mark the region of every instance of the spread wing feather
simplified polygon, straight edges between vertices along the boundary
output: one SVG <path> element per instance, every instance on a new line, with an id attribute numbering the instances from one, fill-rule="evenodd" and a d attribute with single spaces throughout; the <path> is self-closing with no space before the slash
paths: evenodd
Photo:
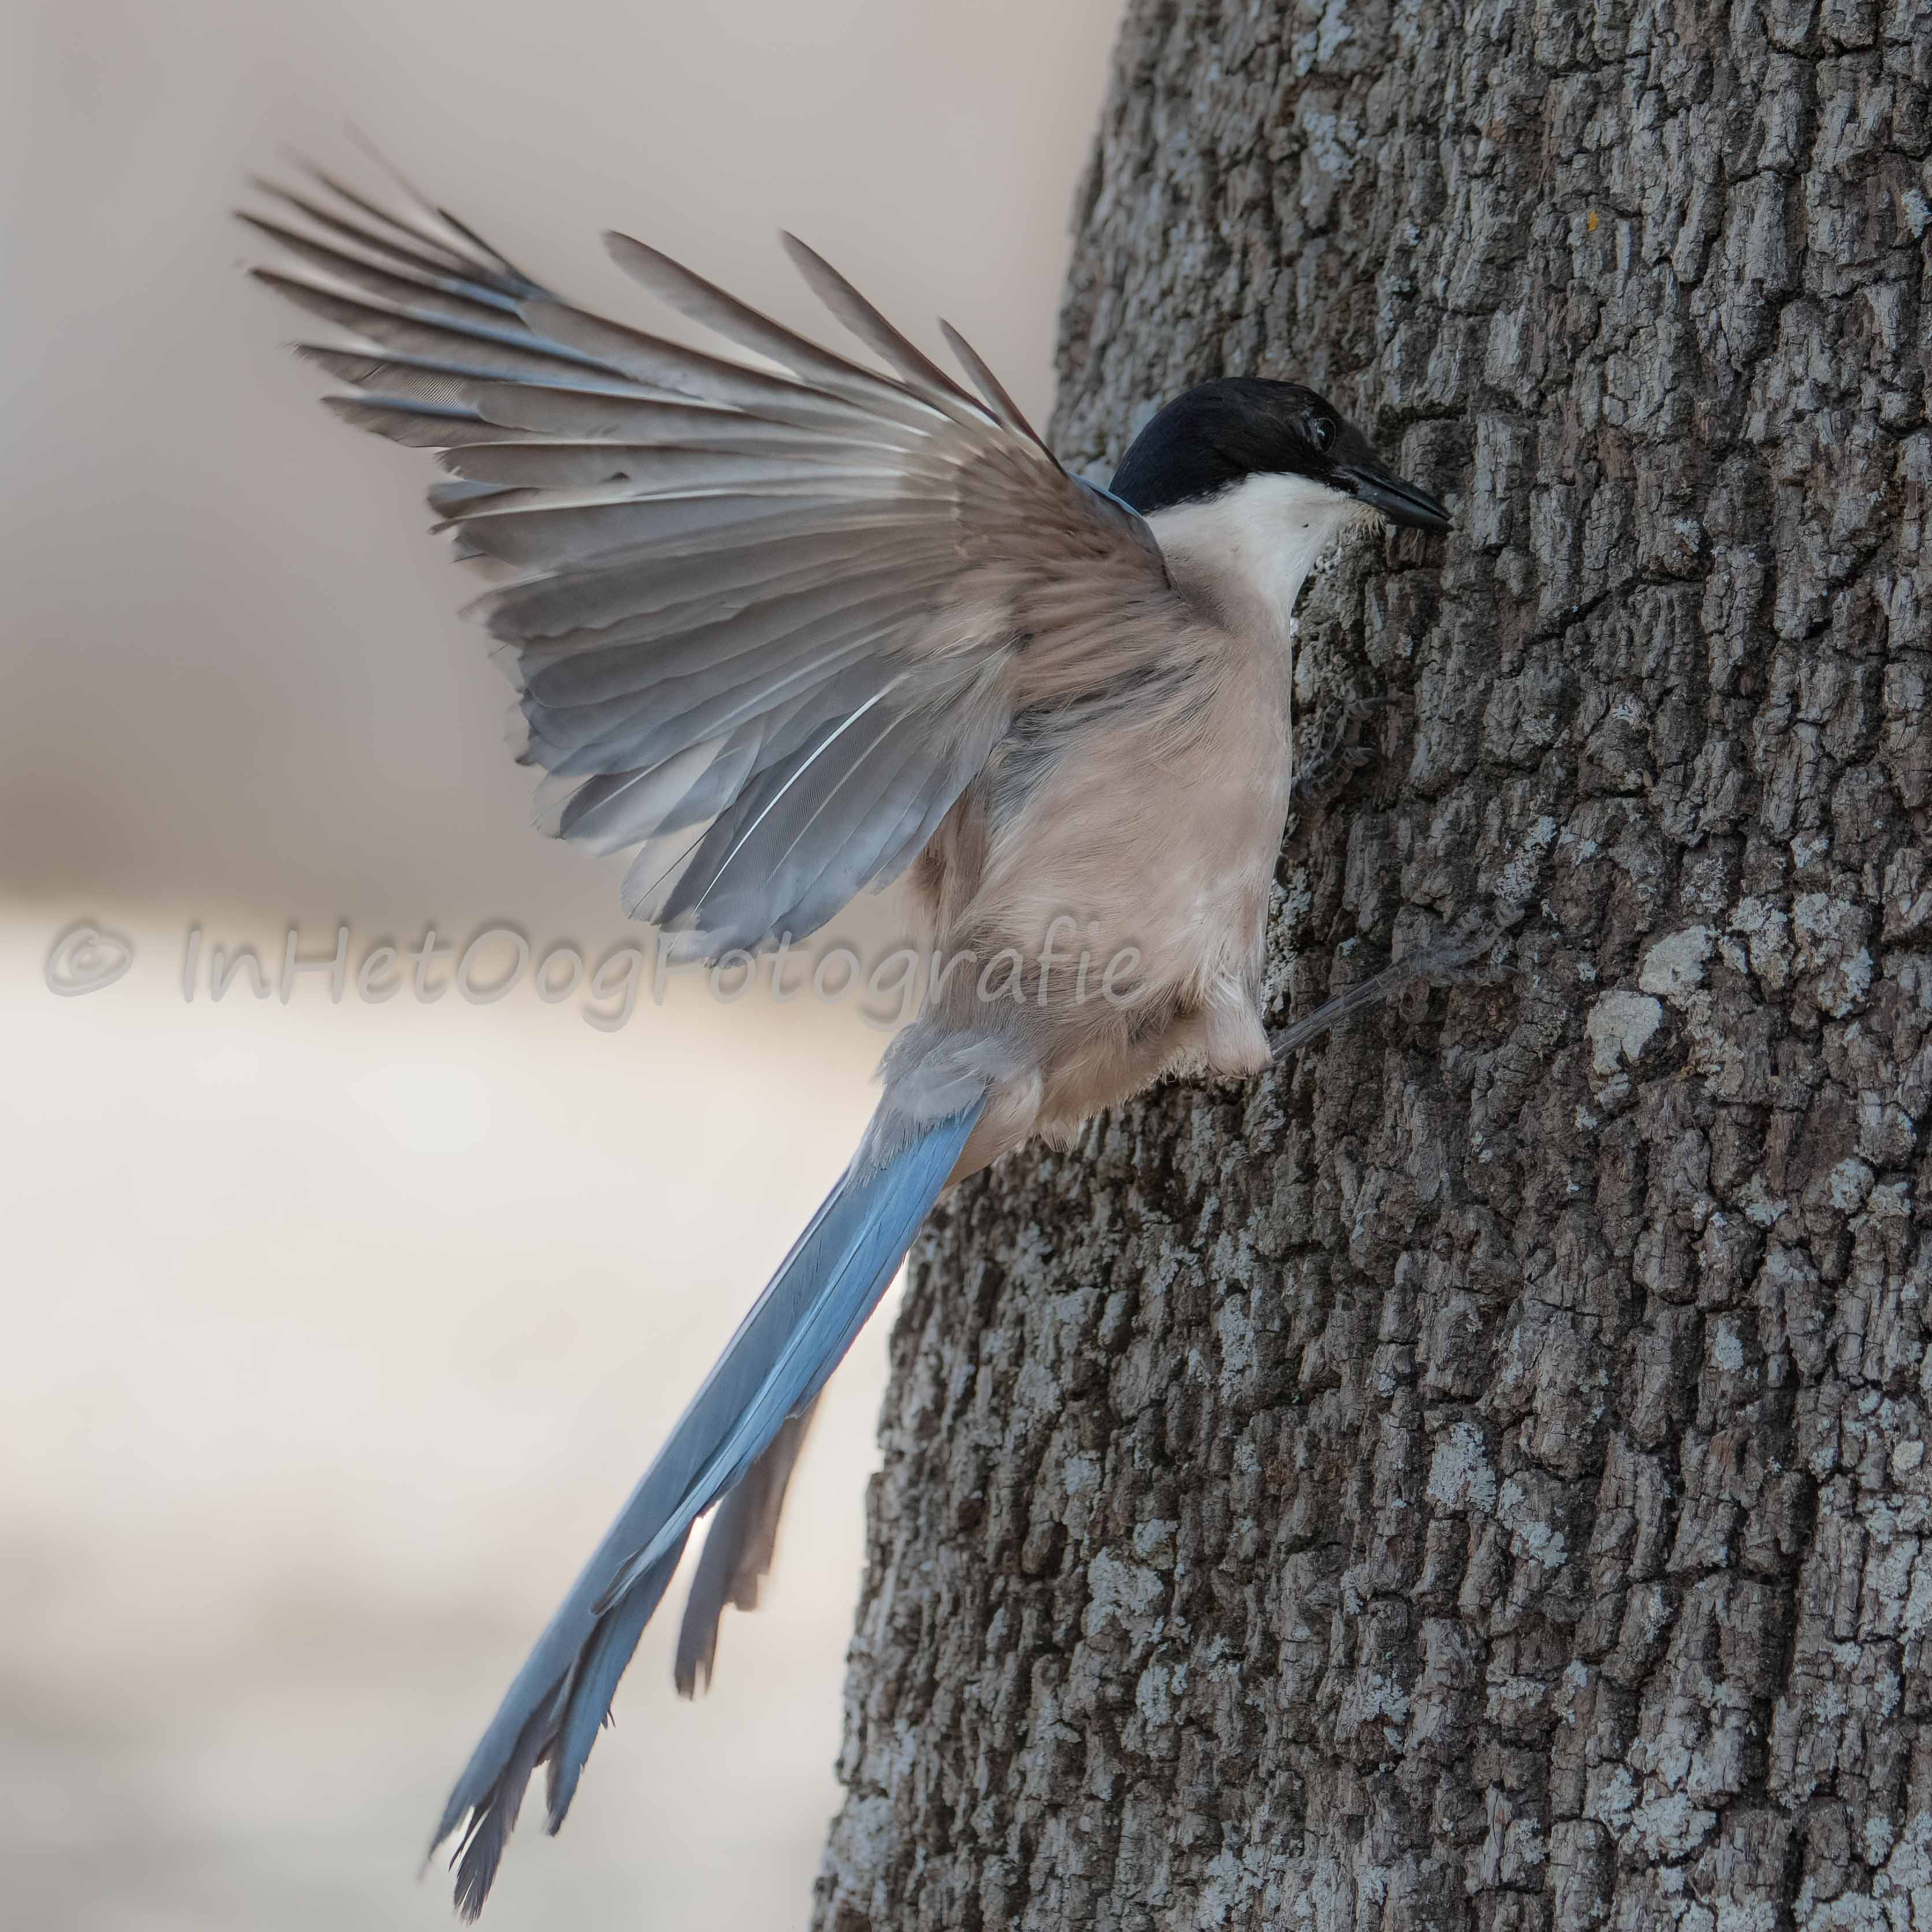
<path id="1" fill-rule="evenodd" d="M 664 924 L 695 957 L 803 936 L 910 862 L 977 775 L 1017 710 L 1072 699 L 1137 670 L 1135 656 L 1174 650 L 1186 622 L 1144 524 L 1062 472 L 985 363 L 948 328 L 976 396 L 911 344 L 820 256 L 790 236 L 784 244 L 809 285 L 889 374 L 812 343 L 639 241 L 606 236 L 616 264 L 668 306 L 760 359 L 757 367 L 671 341 L 562 302 L 406 184 L 372 196 L 313 168 L 301 186 L 258 182 L 273 211 L 243 217 L 292 264 L 254 273 L 346 338 L 298 351 L 352 392 L 325 398 L 344 421 L 407 446 L 437 451 L 446 475 L 428 494 L 460 558 L 499 580 L 470 610 L 485 623 L 518 688 L 524 760 L 543 770 L 539 822 L 598 851 L 640 848 L 623 885 L 627 908 Z"/>

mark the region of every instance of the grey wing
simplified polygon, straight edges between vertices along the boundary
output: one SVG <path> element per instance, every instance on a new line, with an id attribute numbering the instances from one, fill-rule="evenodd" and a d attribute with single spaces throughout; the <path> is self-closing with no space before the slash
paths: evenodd
<path id="1" fill-rule="evenodd" d="M 524 760 L 542 770 L 539 822 L 592 850 L 636 851 L 623 884 L 626 910 L 680 934 L 679 951 L 706 958 L 815 931 L 862 889 L 892 878 L 922 847 L 1026 704 L 1131 668 L 1107 659 L 1108 634 L 1160 640 L 1185 622 L 1144 524 L 1066 476 L 970 350 L 964 350 L 985 400 L 953 382 L 802 244 L 787 244 L 813 288 L 895 373 L 868 369 L 798 337 L 639 242 L 607 237 L 617 263 L 661 298 L 776 368 L 716 358 L 591 314 L 556 298 L 452 217 L 411 194 L 378 200 L 316 172 L 312 188 L 263 187 L 275 210 L 242 218 L 296 258 L 294 267 L 255 274 L 353 340 L 298 351 L 359 393 L 325 399 L 350 422 L 407 445 L 436 450 L 449 478 L 429 493 L 459 555 L 496 583 L 474 606 L 520 689 Z"/>

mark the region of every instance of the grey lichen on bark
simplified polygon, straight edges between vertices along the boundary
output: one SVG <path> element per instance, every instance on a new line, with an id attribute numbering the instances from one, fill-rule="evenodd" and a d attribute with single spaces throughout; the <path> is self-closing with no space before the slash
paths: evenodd
<path id="1" fill-rule="evenodd" d="M 1295 375 L 1334 394 L 1417 479 L 1455 498 L 1455 534 L 1349 552 L 1306 596 L 1298 699 L 1388 692 L 1378 766 L 1285 847 L 1271 953 L 1277 1024 L 1473 908 L 1510 932 L 1508 977 L 1418 992 L 1249 1087 L 1176 1081 L 1095 1124 L 1074 1153 L 1017 1157 L 958 1192 L 917 1253 L 896 1334 L 840 1764 L 846 1792 L 818 1893 L 824 1932 L 1018 1928 L 1652 1928 L 1932 1926 L 1932 1478 L 1925 1345 L 1932 1205 L 1922 1144 L 1932 1106 L 1932 562 L 1925 552 L 1931 27 L 1923 2 L 1285 5 L 1268 0 L 1133 0 L 1078 226 L 1064 332 L 1058 447 L 1101 471 L 1157 400 L 1216 372 Z"/>

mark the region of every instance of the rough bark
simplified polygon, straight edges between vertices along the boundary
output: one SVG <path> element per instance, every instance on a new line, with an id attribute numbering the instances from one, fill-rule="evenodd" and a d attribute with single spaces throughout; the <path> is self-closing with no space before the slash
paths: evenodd
<path id="1" fill-rule="evenodd" d="M 1096 1124 L 1073 1155 L 1017 1158 L 960 1192 L 919 1254 L 896 1336 L 840 1767 L 847 1790 L 818 1892 L 824 1932 L 986 1928 L 1772 1928 L 1932 1925 L 1932 1386 L 1925 1369 L 1932 1198 L 1921 1145 L 1932 1102 L 1932 562 L 1926 556 L 1929 20 L 1924 4 L 1469 4 L 1134 0 L 1079 226 L 1064 337 L 1059 446 L 1104 466 L 1159 398 L 1222 370 L 1303 376 L 1351 406 L 1406 471 L 1457 502 L 1455 535 L 1348 555 L 1306 596 L 1299 699 L 1391 692 L 1377 766 L 1284 848 L 1272 961 L 1277 1024 L 1472 907 L 1510 928 L 1509 976 L 1421 992 L 1247 1088 L 1177 1082 Z"/>

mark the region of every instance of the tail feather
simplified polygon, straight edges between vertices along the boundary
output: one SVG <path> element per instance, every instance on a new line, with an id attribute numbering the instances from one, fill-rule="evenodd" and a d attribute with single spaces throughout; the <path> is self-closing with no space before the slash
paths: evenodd
<path id="1" fill-rule="evenodd" d="M 722 1613 L 728 1604 L 746 1611 L 757 1607 L 760 1586 L 774 1560 L 778 1526 L 790 1477 L 810 1426 L 813 1408 L 809 1407 L 790 1417 L 741 1481 L 718 1505 L 706 1536 L 681 1621 L 674 1666 L 675 1687 L 682 1697 L 694 1696 L 700 1680 L 707 1690 L 712 1681 Z"/>
<path id="2" fill-rule="evenodd" d="M 549 1751 L 546 1790 L 546 1829 L 554 1834 L 562 1826 L 598 1732 L 608 1718 L 614 1692 L 647 1622 L 666 1592 L 682 1555 L 688 1530 L 600 1618 L 594 1634 L 581 1652 L 566 1688 L 563 1707 Z"/>
<path id="3" fill-rule="evenodd" d="M 799 1425 L 884 1292 L 930 1206 L 945 1184 L 984 1106 L 983 1090 L 960 1110 L 922 1128 L 910 1142 L 883 1159 L 862 1152 L 829 1196 L 738 1330 L 527 1658 L 452 1791 L 430 1849 L 467 1823 L 458 1855 L 457 1906 L 466 1918 L 481 1912 L 531 1772 L 548 1760 L 548 1828 L 560 1826 L 619 1678 L 669 1583 L 695 1520 L 752 1472 L 789 1423 Z"/>
<path id="4" fill-rule="evenodd" d="M 457 1852 L 454 1904 L 463 1918 L 472 1921 L 479 1914 L 494 1879 L 508 1835 L 515 1826 L 527 1780 L 542 1758 L 553 1717 L 554 1698 L 546 1700 L 530 1712 L 514 1739 L 500 1780 L 498 1801 L 472 1812 Z"/>

